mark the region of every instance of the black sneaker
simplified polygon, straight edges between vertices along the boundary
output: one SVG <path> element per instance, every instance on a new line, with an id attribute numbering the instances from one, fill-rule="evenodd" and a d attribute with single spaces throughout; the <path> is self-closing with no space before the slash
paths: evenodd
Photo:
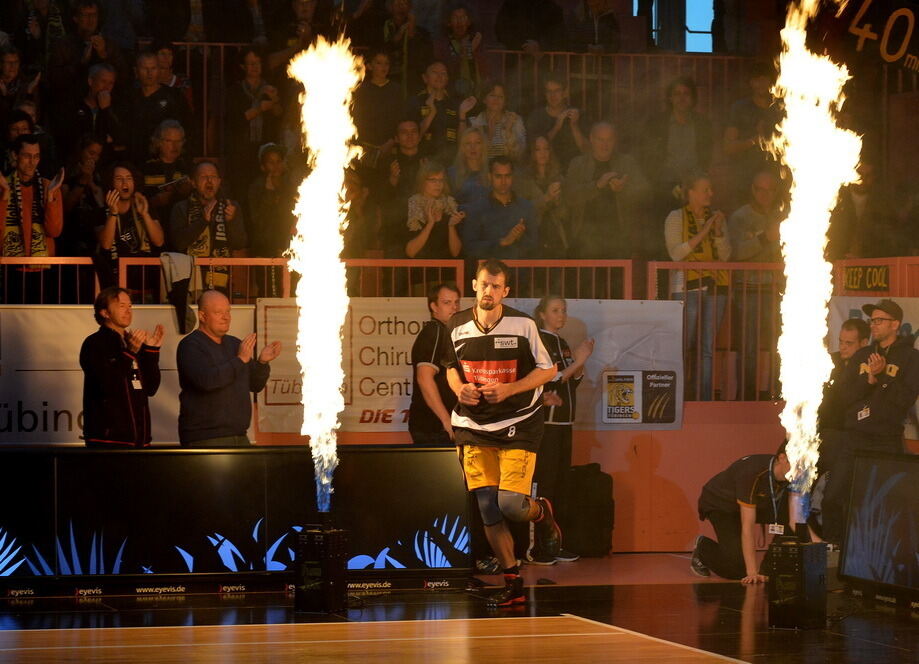
<path id="1" fill-rule="evenodd" d="M 561 550 L 562 538 L 561 530 L 555 520 L 552 506 L 549 500 L 543 497 L 534 499 L 542 506 L 542 515 L 535 523 L 537 541 L 539 541 L 547 554 L 555 558 Z"/>
<path id="2" fill-rule="evenodd" d="M 492 556 L 475 562 L 476 573 L 484 575 L 492 575 L 500 573 L 502 571 L 502 567 L 496 557 Z"/>
<path id="3" fill-rule="evenodd" d="M 580 555 L 565 549 L 560 549 L 559 553 L 555 556 L 555 560 L 559 562 L 572 562 L 577 561 L 580 557 Z"/>
<path id="4" fill-rule="evenodd" d="M 489 607 L 500 608 L 519 606 L 526 603 L 526 597 L 522 577 L 518 575 L 505 575 L 505 587 L 501 590 L 490 596 L 486 600 Z"/>
<path id="5" fill-rule="evenodd" d="M 695 541 L 690 563 L 690 569 L 693 574 L 702 577 L 709 577 L 711 573 L 709 569 L 702 563 L 699 553 L 699 547 L 703 537 L 704 536 L 698 535 Z"/>
<path id="6" fill-rule="evenodd" d="M 532 551 L 527 553 L 527 560 L 529 564 L 548 566 L 556 564 L 556 557 L 543 552 Z"/>

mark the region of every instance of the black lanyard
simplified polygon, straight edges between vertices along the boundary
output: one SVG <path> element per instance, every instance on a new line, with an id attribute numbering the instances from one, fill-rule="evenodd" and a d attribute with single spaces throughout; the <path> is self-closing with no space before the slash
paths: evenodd
<path id="1" fill-rule="evenodd" d="M 775 493 L 774 482 L 773 465 L 776 457 L 771 457 L 768 468 L 770 495 L 772 504 L 774 517 L 773 523 L 778 524 L 777 505 L 779 500 L 787 487 L 782 487 L 778 494 Z"/>

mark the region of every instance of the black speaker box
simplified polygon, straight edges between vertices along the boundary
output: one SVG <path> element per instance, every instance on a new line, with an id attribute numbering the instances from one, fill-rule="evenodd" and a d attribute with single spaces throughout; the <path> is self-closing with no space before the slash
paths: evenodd
<path id="1" fill-rule="evenodd" d="M 346 576 L 348 533 L 344 530 L 318 526 L 306 526 L 300 534 L 295 561 L 296 578 L 295 583 L 294 606 L 296 611 L 315 613 L 335 613 L 343 611 L 347 608 L 347 593 Z"/>
<path id="2" fill-rule="evenodd" d="M 769 577 L 768 588 L 769 606 L 768 610 L 769 626 L 774 628 L 801 629 L 824 628 L 826 621 L 827 591 L 826 586 L 827 554 L 826 545 L 822 543 L 803 543 L 791 538 L 777 539 L 769 548 L 770 563 L 764 567 Z"/>

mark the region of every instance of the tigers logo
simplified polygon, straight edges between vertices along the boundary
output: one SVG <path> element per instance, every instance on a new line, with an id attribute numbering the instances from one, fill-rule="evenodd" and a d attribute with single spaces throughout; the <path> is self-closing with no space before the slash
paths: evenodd
<path id="1" fill-rule="evenodd" d="M 641 372 L 606 372 L 604 376 L 605 387 L 604 422 L 613 423 L 641 422 L 640 396 L 640 388 L 636 389 L 639 384 Z"/>

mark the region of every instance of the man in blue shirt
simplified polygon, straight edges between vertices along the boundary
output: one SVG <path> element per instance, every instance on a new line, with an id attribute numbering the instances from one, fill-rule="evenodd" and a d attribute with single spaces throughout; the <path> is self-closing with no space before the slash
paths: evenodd
<path id="1" fill-rule="evenodd" d="M 470 203 L 466 210 L 467 216 L 462 226 L 462 236 L 464 252 L 467 257 L 474 259 L 496 258 L 501 259 L 521 259 L 528 258 L 537 245 L 538 228 L 535 207 L 531 202 L 515 195 L 513 191 L 513 163 L 507 156 L 496 156 L 489 161 L 489 176 L 491 190 L 488 196 Z"/>
<path id="2" fill-rule="evenodd" d="M 269 363 L 281 353 L 281 343 L 276 341 L 265 346 L 255 359 L 256 333 L 249 334 L 242 340 L 228 334 L 231 319 L 229 299 L 217 290 L 206 290 L 198 300 L 199 328 L 180 341 L 177 350 L 177 365 L 181 390 L 180 397 L 179 434 L 181 445 L 191 447 L 244 447 L 250 445 L 246 433 L 251 420 L 252 392 L 259 392 L 264 388 L 270 373 Z"/>

